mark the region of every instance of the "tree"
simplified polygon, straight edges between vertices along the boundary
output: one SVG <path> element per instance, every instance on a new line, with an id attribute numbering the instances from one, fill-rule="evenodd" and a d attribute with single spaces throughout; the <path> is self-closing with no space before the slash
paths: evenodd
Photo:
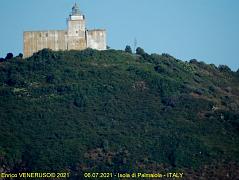
<path id="1" fill-rule="evenodd" d="M 16 56 L 21 59 L 23 58 L 23 54 L 21 53 L 18 54 L 20 55 Z"/>
<path id="2" fill-rule="evenodd" d="M 218 68 L 221 72 L 231 72 L 231 69 L 226 65 L 219 65 Z"/>
<path id="3" fill-rule="evenodd" d="M 55 74 L 50 74 L 52 75 L 48 75 L 46 78 L 46 82 L 49 83 L 54 83 L 55 78 L 54 75 Z"/>
<path id="4" fill-rule="evenodd" d="M 130 46 L 128 44 L 125 49 L 125 52 L 132 54 L 132 50 Z"/>
<path id="5" fill-rule="evenodd" d="M 239 68 L 236 72 L 237 76 L 239 76 Z"/>
<path id="6" fill-rule="evenodd" d="M 136 49 L 136 54 L 140 55 L 144 55 L 145 53 L 144 49 L 143 49 L 139 47 Z"/>
<path id="7" fill-rule="evenodd" d="M 8 53 L 5 58 L 7 60 L 12 59 L 13 58 L 13 54 L 12 53 Z"/>
<path id="8" fill-rule="evenodd" d="M 195 59 L 192 59 L 188 62 L 191 64 L 197 64 L 199 62 Z"/>
<path id="9" fill-rule="evenodd" d="M 0 62 L 4 62 L 6 60 L 4 58 L 0 58 Z"/>

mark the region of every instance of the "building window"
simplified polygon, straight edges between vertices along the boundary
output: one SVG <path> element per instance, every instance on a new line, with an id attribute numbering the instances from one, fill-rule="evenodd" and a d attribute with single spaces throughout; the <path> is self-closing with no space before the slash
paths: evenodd
<path id="1" fill-rule="evenodd" d="M 78 31 L 75 32 L 78 33 Z"/>
<path id="2" fill-rule="evenodd" d="M 46 33 L 46 37 L 48 37 L 48 33 Z"/>

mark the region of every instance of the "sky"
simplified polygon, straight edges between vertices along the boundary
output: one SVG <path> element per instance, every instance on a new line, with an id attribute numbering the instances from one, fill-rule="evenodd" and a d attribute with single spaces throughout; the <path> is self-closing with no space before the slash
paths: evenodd
<path id="1" fill-rule="evenodd" d="M 0 0 L 0 57 L 5 57 L 8 52 L 12 52 L 15 56 L 23 52 L 23 31 L 46 30 L 62 30 L 66 29 L 66 21 L 71 11 L 72 6 L 76 1 L 80 6 L 81 12 L 86 16 L 87 24 L 87 29 L 102 28 L 107 30 L 107 45 L 114 49 L 124 49 L 126 45 L 134 46 L 134 39 L 137 39 L 137 46 L 142 47 L 147 53 L 167 53 L 179 59 L 186 61 L 193 59 L 216 65 L 223 64 L 227 65 L 233 70 L 237 70 L 239 66 L 239 0 Z"/>

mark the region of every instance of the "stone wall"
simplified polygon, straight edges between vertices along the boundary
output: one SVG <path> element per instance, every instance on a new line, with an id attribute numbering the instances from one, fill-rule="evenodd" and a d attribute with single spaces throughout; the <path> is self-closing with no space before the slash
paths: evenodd
<path id="1" fill-rule="evenodd" d="M 66 31 L 52 30 L 54 31 L 40 31 L 28 32 L 24 32 L 24 57 L 28 57 L 32 55 L 34 53 L 45 48 L 48 48 L 54 50 L 66 50 L 68 49 L 67 44 L 68 39 Z"/>
<path id="2" fill-rule="evenodd" d="M 85 36 L 83 38 L 78 36 L 68 36 L 67 49 L 68 50 L 82 50 L 87 48 Z"/>
<path id="3" fill-rule="evenodd" d="M 86 31 L 87 43 L 87 47 L 89 48 L 101 50 L 106 50 L 106 31 L 104 30 L 98 29 L 94 29 L 96 30 L 88 30 Z"/>
<path id="4" fill-rule="evenodd" d="M 29 57 L 34 53 L 39 51 L 45 48 L 51 49 L 55 51 L 62 50 L 81 50 L 89 48 L 100 50 L 106 50 L 106 31 L 101 29 L 89 30 L 85 30 L 85 21 L 83 16 L 70 16 L 70 19 L 68 19 L 68 27 L 66 31 L 64 30 L 39 31 L 34 31 L 24 32 L 24 58 Z"/>
<path id="5" fill-rule="evenodd" d="M 56 30 L 48 31 L 34 31 L 24 32 L 24 58 L 31 56 L 34 53 L 39 51 L 45 48 L 47 48 L 51 49 L 55 51 L 62 50 L 82 50 L 88 48 L 96 49 L 101 50 L 106 50 L 106 32 L 105 30 L 95 29 L 97 30 L 78 31 L 75 37 L 72 33 L 70 37 L 67 31 Z"/>

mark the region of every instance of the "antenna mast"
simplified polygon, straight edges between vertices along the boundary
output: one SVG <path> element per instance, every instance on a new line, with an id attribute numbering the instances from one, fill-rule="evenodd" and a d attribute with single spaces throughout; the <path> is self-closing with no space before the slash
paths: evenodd
<path id="1" fill-rule="evenodd" d="M 136 52 L 137 44 L 137 40 L 138 39 L 134 38 L 134 52 Z"/>

